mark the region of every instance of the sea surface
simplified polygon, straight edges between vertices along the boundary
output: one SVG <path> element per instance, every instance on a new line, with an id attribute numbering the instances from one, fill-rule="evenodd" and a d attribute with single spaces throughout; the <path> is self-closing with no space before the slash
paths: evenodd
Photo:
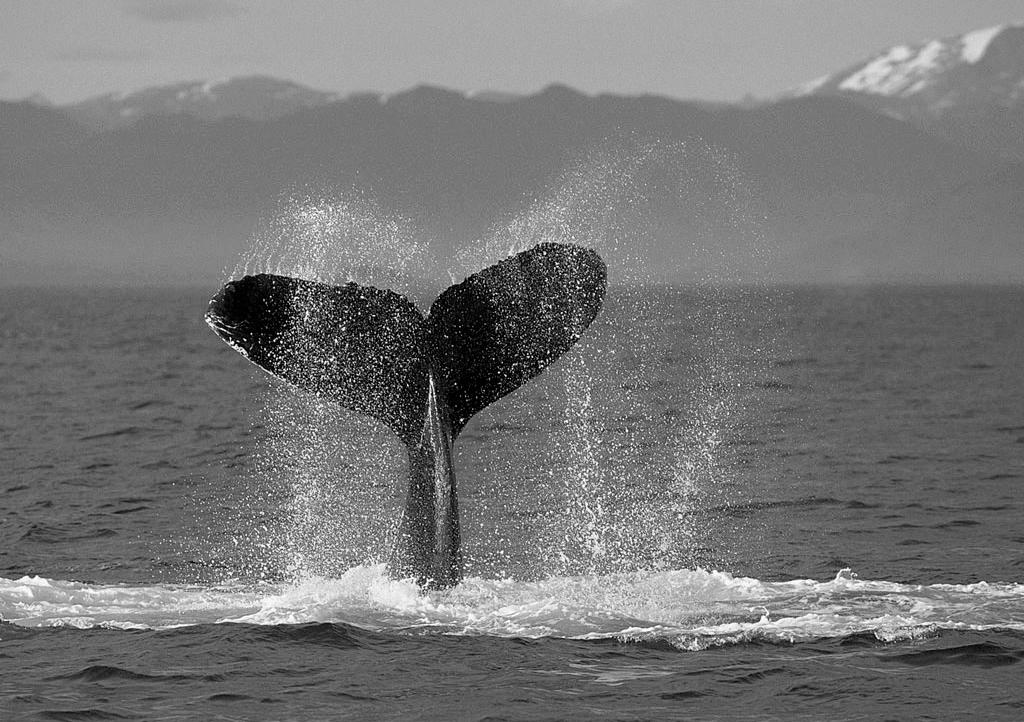
<path id="1" fill-rule="evenodd" d="M 689 288 L 615 286 L 586 339 L 539 378 L 474 418 L 456 445 L 467 578 L 452 591 L 424 593 L 384 572 L 403 495 L 404 452 L 384 427 L 282 387 L 217 339 L 201 318 L 213 289 L 5 289 L 0 302 L 0 720 L 478 719 L 1023 719 L 1024 696 L 1024 289 L 983 287 Z"/>

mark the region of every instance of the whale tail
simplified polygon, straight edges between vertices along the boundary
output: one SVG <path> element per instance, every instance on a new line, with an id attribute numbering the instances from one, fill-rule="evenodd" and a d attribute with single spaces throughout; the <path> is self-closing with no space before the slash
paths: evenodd
<path id="1" fill-rule="evenodd" d="M 407 445 L 417 444 L 426 413 L 428 377 L 431 371 L 448 404 L 454 438 L 473 415 L 530 380 L 574 345 L 601 309 L 606 283 L 606 266 L 595 251 L 575 245 L 544 243 L 497 263 L 448 288 L 434 302 L 426 319 L 411 301 L 396 292 L 350 283 L 338 286 L 269 274 L 252 275 L 227 283 L 211 301 L 205 320 L 222 339 L 264 370 L 322 398 L 378 419 L 392 429 Z"/>
<path id="2" fill-rule="evenodd" d="M 409 450 L 411 480 L 404 527 L 416 552 L 401 568 L 416 569 L 419 577 L 447 587 L 459 580 L 457 502 L 450 465 L 451 445 L 473 415 L 527 382 L 573 346 L 600 311 L 606 287 L 606 266 L 596 252 L 576 245 L 543 243 L 491 266 L 446 289 L 434 302 L 425 318 L 410 300 L 394 292 L 351 283 L 335 286 L 278 275 L 258 274 L 227 283 L 211 301 L 205 320 L 221 338 L 266 371 L 320 397 L 379 420 L 395 432 Z M 440 484 L 447 498 L 438 502 Z"/>

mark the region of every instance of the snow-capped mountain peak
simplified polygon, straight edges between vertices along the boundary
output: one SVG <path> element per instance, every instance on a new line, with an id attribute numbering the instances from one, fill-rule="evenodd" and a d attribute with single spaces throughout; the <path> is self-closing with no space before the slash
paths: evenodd
<path id="1" fill-rule="evenodd" d="M 844 70 L 804 84 L 786 95 L 795 96 L 839 96 L 889 116 L 901 119 L 944 138 L 997 155 L 1016 158 L 1021 152 L 1024 127 L 1024 23 L 1011 23 L 975 30 L 956 36 L 897 45 Z"/>
<path id="2" fill-rule="evenodd" d="M 838 90 L 890 96 L 910 96 L 942 83 L 944 77 L 966 65 L 977 65 L 985 56 L 993 40 L 1009 29 L 1014 28 L 1024 29 L 1024 26 L 999 25 L 948 38 L 932 40 L 914 45 L 900 44 L 888 49 L 859 67 L 830 78 L 810 90 L 814 92 L 832 82 Z"/>
<path id="3" fill-rule="evenodd" d="M 928 40 L 913 44 L 898 44 L 861 63 L 799 86 L 787 95 L 842 95 L 855 99 L 873 96 L 877 105 L 891 99 L 895 103 L 885 109 L 888 113 L 907 117 L 905 110 L 898 107 L 900 98 L 916 105 L 915 112 L 920 112 L 926 107 L 937 113 L 966 102 L 974 104 L 1000 99 L 1014 103 L 1024 97 L 1024 23 L 999 25 L 945 38 Z"/>

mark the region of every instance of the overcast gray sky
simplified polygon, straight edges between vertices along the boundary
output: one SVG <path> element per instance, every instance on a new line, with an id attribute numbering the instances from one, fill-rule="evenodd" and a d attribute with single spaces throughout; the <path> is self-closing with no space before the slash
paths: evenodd
<path id="1" fill-rule="evenodd" d="M 893 44 L 943 36 L 1024 19 L 1023 0 L 373 0 L 0 0 L 0 98 L 21 98 L 38 91 L 59 104 L 111 91 L 129 91 L 156 84 L 258 73 L 290 79 L 322 90 L 395 92 L 425 82 L 467 91 L 484 89 L 531 92 L 557 81 L 587 92 L 654 93 L 679 98 L 735 100 L 748 93 L 764 97 L 844 67 Z"/>

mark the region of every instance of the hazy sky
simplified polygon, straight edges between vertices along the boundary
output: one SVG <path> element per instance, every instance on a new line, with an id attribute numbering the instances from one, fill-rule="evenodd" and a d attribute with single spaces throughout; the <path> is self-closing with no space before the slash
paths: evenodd
<path id="1" fill-rule="evenodd" d="M 154 84 L 258 73 L 294 80 L 322 90 L 395 92 L 425 82 L 463 90 L 485 89 L 532 92 L 556 81 L 590 92 L 655 93 L 674 97 L 735 100 L 746 94 L 770 95 L 845 66 L 895 43 L 952 35 L 987 26 L 1024 19 L 1024 0 L 231 0 L 0 0 L 0 98 L 21 98 L 38 91 L 59 104 L 106 92 L 132 90 Z"/>

